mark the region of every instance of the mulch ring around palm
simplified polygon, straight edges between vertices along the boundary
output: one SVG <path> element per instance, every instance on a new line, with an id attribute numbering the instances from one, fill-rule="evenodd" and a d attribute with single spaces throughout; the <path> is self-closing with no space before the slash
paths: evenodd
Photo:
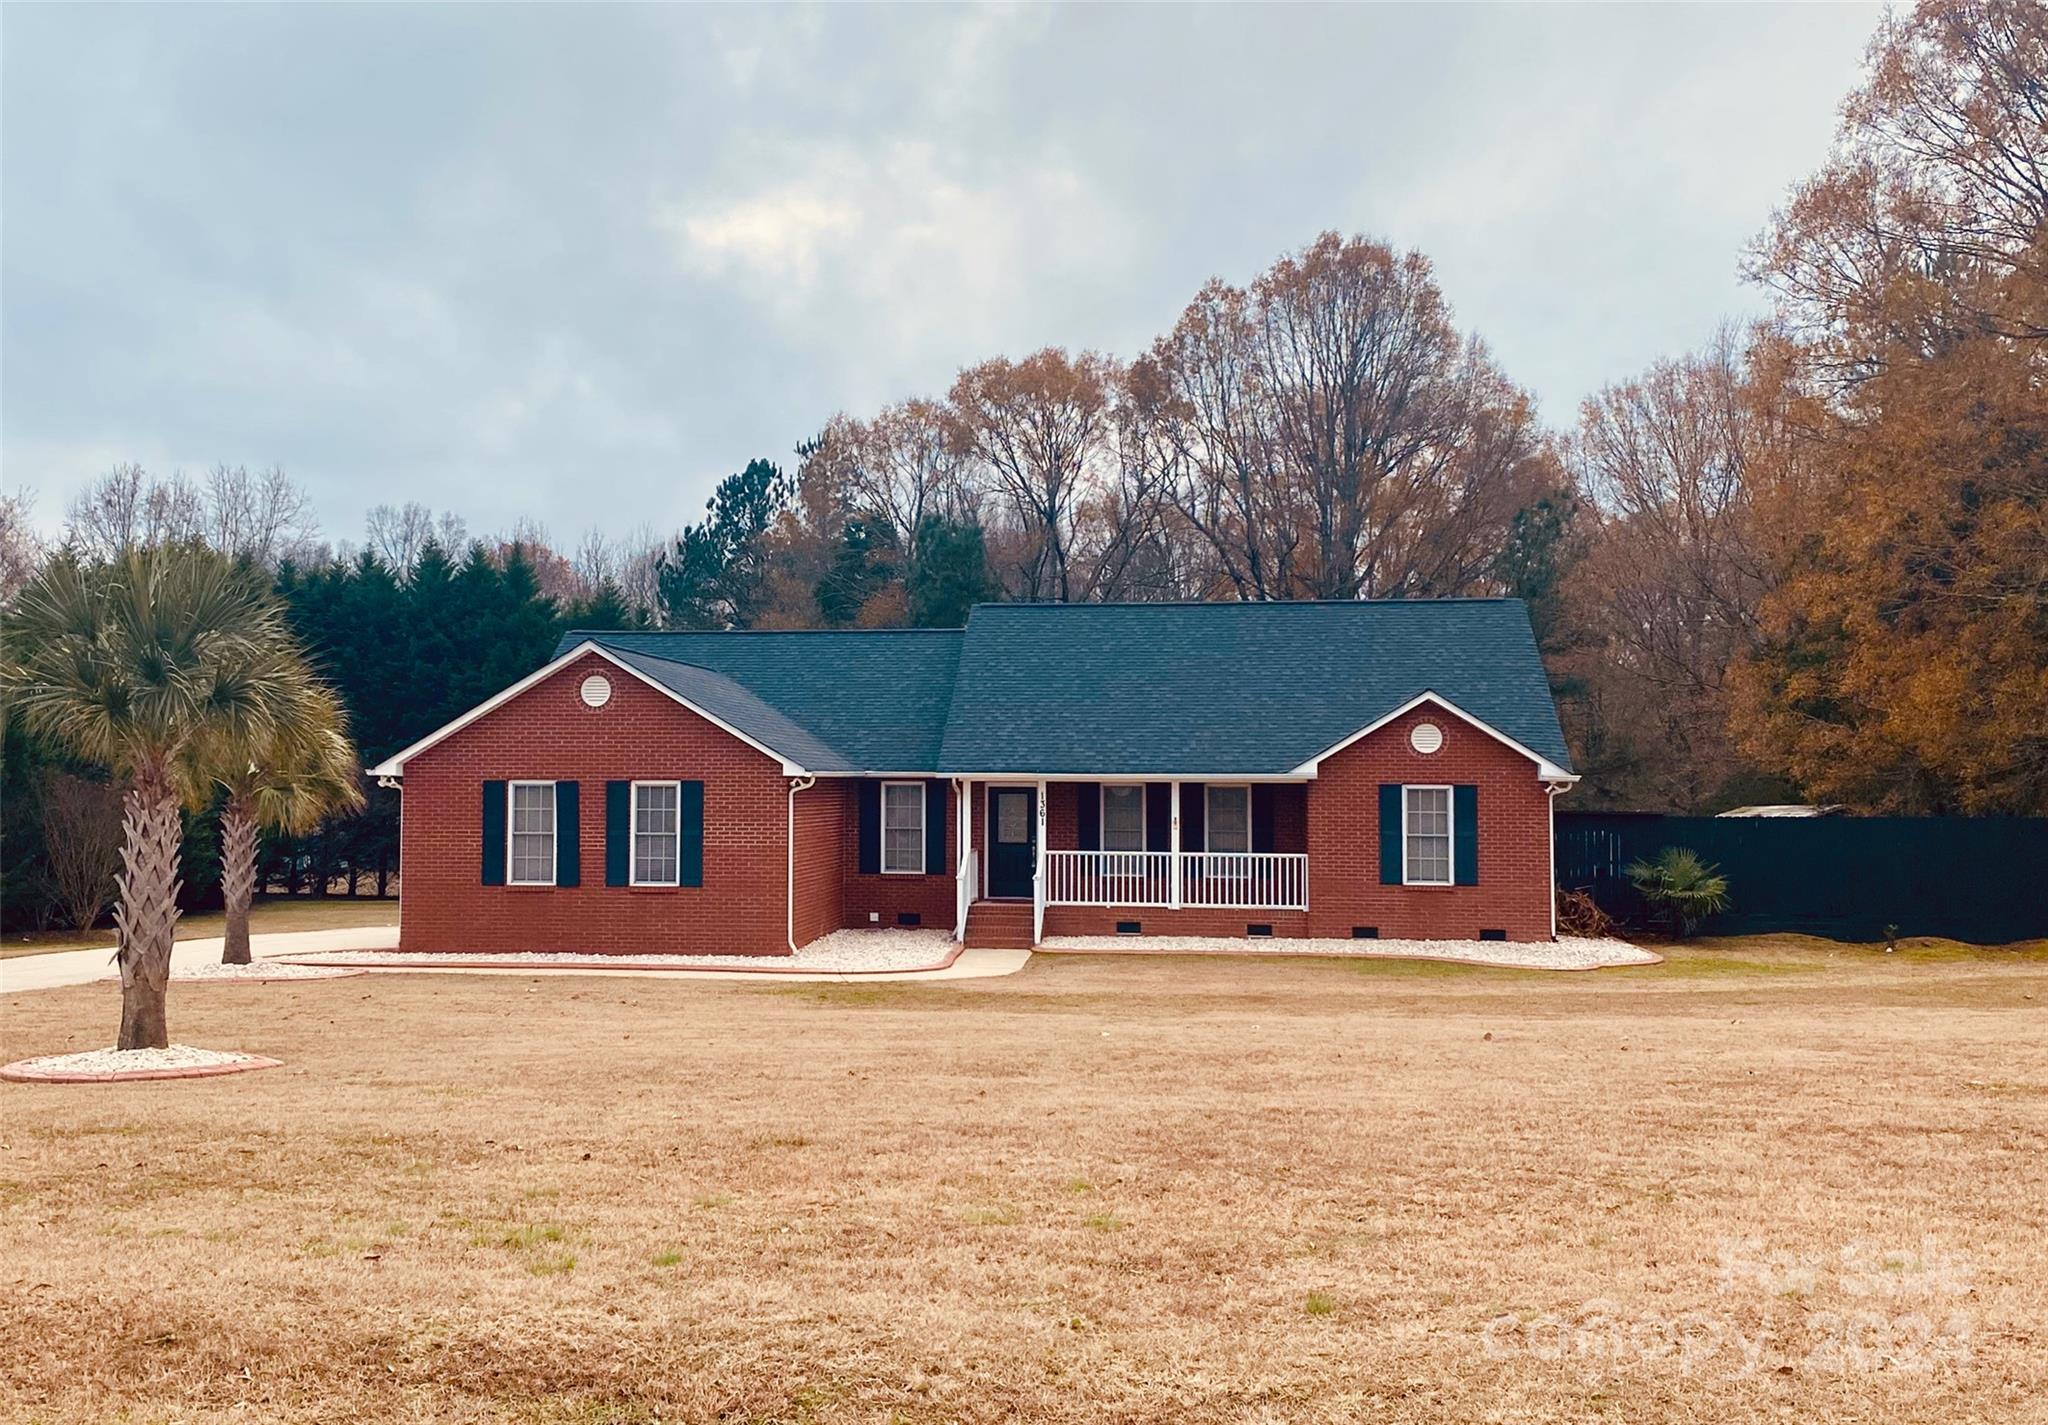
<path id="1" fill-rule="evenodd" d="M 123 1050 L 108 1048 L 21 1060 L 0 1066 L 0 1079 L 29 1083 L 97 1083 L 213 1077 L 281 1066 L 282 1061 L 260 1055 L 174 1045 L 160 1049 Z"/>

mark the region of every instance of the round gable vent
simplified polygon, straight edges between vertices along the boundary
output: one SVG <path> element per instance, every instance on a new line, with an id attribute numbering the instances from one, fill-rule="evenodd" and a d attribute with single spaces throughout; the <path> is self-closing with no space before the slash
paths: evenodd
<path id="1" fill-rule="evenodd" d="M 583 702 L 591 708 L 603 707 L 609 700 L 612 693 L 611 682 L 601 674 L 592 674 L 583 681 L 580 688 L 580 695 Z"/>
<path id="2" fill-rule="evenodd" d="M 1416 752 L 1426 755 L 1436 753 L 1443 745 L 1443 735 L 1441 729 L 1433 723 L 1423 722 L 1415 725 L 1411 731 L 1410 738 L 1411 745 Z"/>

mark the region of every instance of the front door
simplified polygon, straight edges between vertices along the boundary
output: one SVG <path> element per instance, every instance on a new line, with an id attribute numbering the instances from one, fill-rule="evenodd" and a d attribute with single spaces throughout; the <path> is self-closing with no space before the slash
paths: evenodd
<path id="1" fill-rule="evenodd" d="M 993 787 L 989 795 L 990 854 L 988 864 L 988 892 L 991 898 L 1029 899 L 1032 895 L 1036 848 L 1036 789 Z"/>

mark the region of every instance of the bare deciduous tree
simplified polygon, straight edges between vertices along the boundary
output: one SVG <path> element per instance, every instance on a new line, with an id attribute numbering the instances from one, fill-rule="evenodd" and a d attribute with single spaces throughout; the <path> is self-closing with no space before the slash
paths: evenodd
<path id="1" fill-rule="evenodd" d="M 1726 734 L 1729 669 L 1755 642 L 1757 605 L 1772 582 L 1766 522 L 1757 515 L 1764 468 L 1778 480 L 1788 461 L 1790 436 L 1767 391 L 1751 379 L 1736 333 L 1727 331 L 1699 355 L 1659 364 L 1637 380 L 1609 387 L 1587 401 L 1567 454 L 1576 479 L 1592 503 L 1590 545 L 1573 578 L 1570 597 L 1578 618 L 1595 639 L 1596 656 L 1587 676 L 1616 735 L 1656 754 L 1639 758 L 1652 773 L 1620 780 L 1639 803 L 1690 809 L 1705 800 L 1729 775 L 1733 754 Z"/>
<path id="2" fill-rule="evenodd" d="M 273 569 L 285 558 L 303 562 L 314 551 L 318 532 L 310 498 L 280 467 L 272 466 L 252 473 L 246 466 L 218 464 L 211 469 L 201 492 L 205 510 L 204 536 L 217 550 Z"/>
<path id="3" fill-rule="evenodd" d="M 944 404 L 921 397 L 889 406 L 868 422 L 841 415 L 829 422 L 806 469 L 841 493 L 848 506 L 886 519 L 905 558 L 915 562 L 920 529 L 927 515 L 961 519 L 969 504 L 967 458 L 958 441 L 949 439 L 951 416 Z"/>
<path id="4" fill-rule="evenodd" d="M 1479 342 L 1458 335 L 1424 258 L 1328 232 L 1300 252 L 1281 259 L 1246 290 L 1211 282 L 1134 372 L 1130 390 L 1168 467 L 1180 517 L 1210 546 L 1227 584 L 1243 598 L 1438 595 L 1466 592 L 1482 582 L 1517 511 L 1556 487 L 1560 479 L 1527 397 L 1502 376 Z"/>
<path id="5" fill-rule="evenodd" d="M 1075 512 L 1080 501 L 1105 478 L 1105 469 L 1112 464 L 1113 392 L 1121 374 L 1112 359 L 1092 352 L 1074 356 L 1050 347 L 1016 362 L 999 357 L 962 371 L 951 392 L 951 437 L 954 449 L 980 466 L 1015 529 L 1020 596 L 1064 601 L 1087 595 L 1074 579 Z"/>
<path id="6" fill-rule="evenodd" d="M 11 494 L 0 493 L 0 605 L 6 604 L 34 575 L 45 556 L 44 543 L 31 522 L 35 498 L 32 491 L 24 487 Z"/>
<path id="7" fill-rule="evenodd" d="M 161 480 L 150 475 L 140 464 L 119 463 L 73 499 L 67 514 L 66 542 L 84 558 L 103 562 L 117 559 L 132 551 L 158 547 L 166 543 L 203 538 L 207 526 L 205 504 L 200 492 L 180 473 Z"/>
<path id="8" fill-rule="evenodd" d="M 43 777 L 39 790 L 42 829 L 51 884 L 70 925 L 81 931 L 91 930 L 115 899 L 122 838 L 122 791 L 117 785 L 51 771 Z"/>
<path id="9" fill-rule="evenodd" d="M 402 578 L 410 573 L 426 543 L 436 533 L 433 512 L 424 504 L 414 501 L 398 507 L 383 503 L 371 508 L 366 515 L 365 531 L 367 548 Z M 451 557 L 458 552 L 453 549 L 447 549 Z"/>

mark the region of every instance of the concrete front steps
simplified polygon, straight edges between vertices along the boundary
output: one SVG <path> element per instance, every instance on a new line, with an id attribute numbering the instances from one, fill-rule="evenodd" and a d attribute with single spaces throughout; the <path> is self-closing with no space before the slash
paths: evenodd
<path id="1" fill-rule="evenodd" d="M 1033 908 L 1031 902 L 977 900 L 970 907 L 963 945 L 972 948 L 1030 949 L 1032 944 L 1032 928 Z"/>

